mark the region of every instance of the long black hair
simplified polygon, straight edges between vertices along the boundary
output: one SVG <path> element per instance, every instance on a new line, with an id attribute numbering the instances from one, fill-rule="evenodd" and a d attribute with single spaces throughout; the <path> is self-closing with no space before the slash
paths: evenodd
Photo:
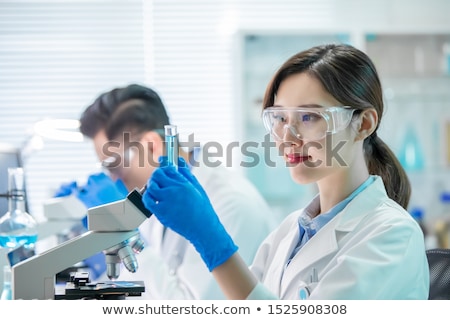
<path id="1" fill-rule="evenodd" d="M 411 192 L 410 182 L 404 170 L 393 152 L 376 133 L 383 114 L 384 107 L 381 82 L 375 67 L 370 58 L 363 52 L 350 45 L 344 44 L 327 44 L 314 47 L 293 56 L 286 61 L 274 75 L 266 90 L 263 102 L 263 109 L 272 106 L 279 87 L 282 81 L 291 75 L 305 72 L 319 80 L 325 89 L 337 100 L 344 105 L 349 106 L 361 111 L 370 108 L 374 108 L 378 115 L 378 126 L 371 135 L 365 139 L 363 145 L 366 163 L 370 174 L 379 175 L 383 180 L 388 196 L 394 200 L 406 209 L 408 205 Z"/>

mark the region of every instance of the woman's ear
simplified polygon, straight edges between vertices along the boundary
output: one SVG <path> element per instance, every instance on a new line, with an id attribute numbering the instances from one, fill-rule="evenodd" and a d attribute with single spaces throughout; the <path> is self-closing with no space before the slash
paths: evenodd
<path id="1" fill-rule="evenodd" d="M 363 110 L 360 115 L 359 118 L 359 124 L 357 128 L 357 132 L 356 139 L 359 140 L 363 140 L 369 136 L 376 130 L 378 123 L 378 116 L 377 111 L 373 108 L 368 108 L 370 109 Z"/>

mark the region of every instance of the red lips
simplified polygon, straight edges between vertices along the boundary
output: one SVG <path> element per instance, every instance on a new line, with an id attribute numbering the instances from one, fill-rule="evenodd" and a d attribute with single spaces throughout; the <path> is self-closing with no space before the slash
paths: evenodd
<path id="1" fill-rule="evenodd" d="M 288 163 L 295 164 L 304 162 L 308 160 L 309 158 L 310 157 L 298 154 L 288 154 L 286 155 L 287 161 Z"/>

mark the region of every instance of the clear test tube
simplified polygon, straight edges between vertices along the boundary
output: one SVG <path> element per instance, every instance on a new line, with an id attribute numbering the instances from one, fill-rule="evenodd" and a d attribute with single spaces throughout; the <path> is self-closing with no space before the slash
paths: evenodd
<path id="1" fill-rule="evenodd" d="M 177 170 L 178 168 L 178 141 L 177 126 L 173 125 L 165 125 L 165 134 L 166 150 L 166 154 L 168 161 L 168 166 L 174 166 Z"/>

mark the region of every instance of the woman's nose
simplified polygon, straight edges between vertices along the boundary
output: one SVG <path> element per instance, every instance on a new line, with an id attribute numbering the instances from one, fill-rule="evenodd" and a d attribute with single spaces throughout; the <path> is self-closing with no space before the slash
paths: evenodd
<path id="1" fill-rule="evenodd" d="M 284 127 L 283 143 L 289 143 L 297 145 L 301 145 L 303 142 L 302 137 L 297 131 L 294 127 L 288 124 L 285 124 Z"/>

